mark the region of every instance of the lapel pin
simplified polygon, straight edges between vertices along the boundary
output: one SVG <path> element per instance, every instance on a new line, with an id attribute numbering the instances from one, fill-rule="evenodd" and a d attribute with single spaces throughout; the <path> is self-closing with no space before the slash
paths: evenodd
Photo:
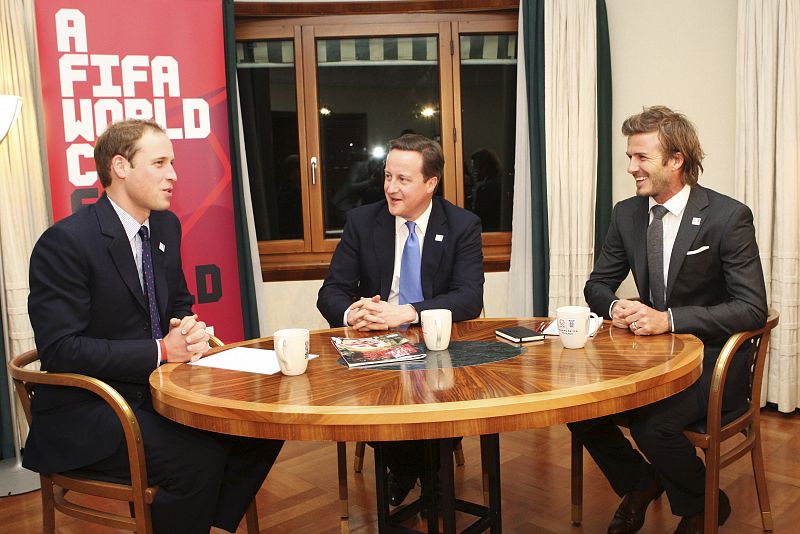
<path id="1" fill-rule="evenodd" d="M 161 252 L 165 252 L 165 245 L 161 242 L 159 242 L 159 246 L 158 247 Z"/>
<path id="2" fill-rule="evenodd" d="M 701 222 L 701 218 L 699 217 L 694 217 L 692 220 L 692 225 L 699 226 Z"/>
<path id="3" fill-rule="evenodd" d="M 435 237 L 435 241 L 440 242 L 442 242 L 444 238 L 445 237 L 441 234 L 436 234 Z"/>

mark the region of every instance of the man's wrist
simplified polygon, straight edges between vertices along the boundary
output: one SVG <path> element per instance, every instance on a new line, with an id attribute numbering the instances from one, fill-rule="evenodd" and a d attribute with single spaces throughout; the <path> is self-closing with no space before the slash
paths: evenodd
<path id="1" fill-rule="evenodd" d="M 168 353 L 165 342 L 163 338 L 157 340 L 160 356 L 160 364 L 168 363 Z"/>

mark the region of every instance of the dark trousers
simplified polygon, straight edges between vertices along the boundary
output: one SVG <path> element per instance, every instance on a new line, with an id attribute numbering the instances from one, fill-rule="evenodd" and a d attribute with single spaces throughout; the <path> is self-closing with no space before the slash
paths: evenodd
<path id="1" fill-rule="evenodd" d="M 403 476 L 416 476 L 421 477 L 424 473 L 425 449 L 423 440 L 406 440 L 405 441 L 383 442 L 384 462 L 392 474 Z M 433 468 L 435 472 L 439 467 L 438 456 L 435 456 Z M 454 446 L 461 441 L 461 437 L 454 441 Z M 374 446 L 374 442 L 369 444 Z"/>
<path id="2" fill-rule="evenodd" d="M 197 430 L 171 421 L 147 408 L 135 410 L 143 437 L 149 484 L 160 487 L 152 506 L 153 532 L 168 534 L 207 534 L 212 525 L 234 533 L 250 503 L 263 483 L 282 446 L 283 441 L 257 439 L 223 435 Z M 111 456 L 88 468 L 118 478 L 129 478 L 128 450 L 124 444 Z"/>
<path id="3" fill-rule="evenodd" d="M 657 473 L 668 495 L 673 514 L 680 516 L 695 515 L 703 510 L 705 470 L 704 465 L 683 431 L 688 425 L 705 417 L 707 408 L 699 391 L 700 385 L 696 383 L 688 389 L 661 401 L 627 413 L 631 434 L 642 454 L 632 447 L 611 416 L 568 424 L 569 428 L 586 448 L 605 475 L 616 493 L 621 496 L 632 491 L 646 489 Z"/>

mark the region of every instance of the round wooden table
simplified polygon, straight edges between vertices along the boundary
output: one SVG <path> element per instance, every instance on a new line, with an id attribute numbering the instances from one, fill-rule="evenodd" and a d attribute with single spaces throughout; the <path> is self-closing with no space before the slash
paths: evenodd
<path id="1" fill-rule="evenodd" d="M 149 378 L 155 407 L 162 415 L 189 426 L 228 434 L 290 440 L 387 441 L 492 434 L 550 425 L 617 413 L 657 401 L 685 389 L 700 376 L 704 345 L 692 335 L 633 336 L 628 330 L 615 328 L 607 322 L 583 349 L 564 349 L 557 337 L 523 345 L 523 354 L 502 361 L 465 367 L 404 371 L 373 369 L 351 369 L 338 363 L 338 354 L 330 342 L 330 336 L 361 337 L 368 335 L 345 328 L 312 332 L 309 350 L 320 357 L 309 362 L 307 373 L 298 376 L 264 375 L 180 364 L 161 365 Z M 518 325 L 536 327 L 540 319 L 478 319 L 454 324 L 451 340 L 504 340 L 494 335 L 495 328 Z M 226 346 L 274 348 L 271 337 Z M 422 341 L 419 327 L 411 327 L 404 335 L 415 342 Z"/>
<path id="2" fill-rule="evenodd" d="M 704 345 L 692 335 L 633 336 L 628 330 L 613 328 L 608 321 L 583 349 L 565 349 L 557 337 L 522 345 L 522 353 L 504 360 L 451 368 L 444 357 L 427 358 L 425 370 L 392 370 L 376 368 L 349 368 L 341 364 L 330 337 L 364 337 L 370 335 L 349 329 L 335 329 L 312 332 L 309 350 L 320 357 L 309 362 L 307 372 L 300 376 L 265 375 L 181 364 L 162 365 L 150 377 L 154 408 L 164 416 L 189 426 L 227 434 L 289 440 L 330 440 L 339 442 L 339 473 L 343 523 L 347 517 L 346 463 L 344 441 L 369 441 L 426 440 L 426 482 L 433 485 L 435 455 L 439 457 L 442 497 L 431 496 L 389 513 L 388 479 L 380 444 L 375 449 L 376 494 L 379 532 L 408 531 L 398 525 L 424 507 L 427 511 L 428 533 L 439 532 L 437 514 L 442 513 L 444 532 L 456 532 L 456 509 L 479 518 L 467 530 L 501 532 L 499 448 L 499 433 L 568 422 L 617 413 L 660 400 L 688 387 L 700 376 Z M 479 434 L 487 497 L 486 506 L 455 499 L 452 455 L 453 437 Z M 510 326 L 538 327 L 542 319 L 478 319 L 454 324 L 450 341 L 477 352 L 467 359 L 478 361 L 493 348 L 485 343 L 471 345 L 462 341 L 492 341 L 518 347 L 495 336 L 495 329 Z M 271 337 L 230 345 L 273 349 Z M 421 330 L 413 326 L 403 334 L 415 343 L 421 342 Z"/>

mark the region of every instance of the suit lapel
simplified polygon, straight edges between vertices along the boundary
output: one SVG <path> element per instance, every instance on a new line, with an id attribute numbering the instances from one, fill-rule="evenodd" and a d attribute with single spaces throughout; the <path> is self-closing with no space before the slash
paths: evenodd
<path id="1" fill-rule="evenodd" d="M 161 251 L 162 236 L 164 232 L 160 217 L 154 211 L 150 216 L 151 250 L 155 282 L 156 296 L 158 302 L 159 316 L 163 319 L 166 313 L 168 289 L 164 265 L 166 250 Z"/>
<path id="2" fill-rule="evenodd" d="M 708 197 L 706 191 L 700 186 L 693 186 L 679 227 L 671 255 L 666 290 L 666 302 L 668 302 L 676 280 L 686 256 L 695 240 L 703 222 L 704 216 L 703 211 L 708 205 Z"/>
<path id="3" fill-rule="evenodd" d="M 649 223 L 649 207 L 647 197 L 640 197 L 640 201 L 636 204 L 636 208 L 632 215 L 632 223 L 634 243 L 634 261 L 633 270 L 636 282 L 639 289 L 641 299 L 648 301 L 650 296 L 647 257 L 647 230 Z"/>
<path id="4" fill-rule="evenodd" d="M 104 193 L 96 203 L 96 213 L 102 234 L 110 238 L 108 249 L 113 262 L 122 280 L 144 312 L 148 311 L 131 248 L 130 242 L 125 234 L 123 225 Z"/>
<path id="5" fill-rule="evenodd" d="M 445 249 L 445 243 L 448 237 L 447 232 L 447 219 L 440 201 L 434 196 L 433 204 L 425 234 L 424 244 L 422 252 L 421 265 L 421 274 L 423 295 L 425 299 L 433 298 L 433 283 Z M 437 240 L 436 235 L 441 235 L 443 239 Z"/>
<path id="6" fill-rule="evenodd" d="M 395 223 L 395 217 L 390 214 L 387 208 L 381 210 L 377 218 L 373 233 L 373 243 L 377 261 L 379 267 L 380 295 L 383 300 L 388 299 L 391 287 L 394 270 L 396 234 Z"/>

